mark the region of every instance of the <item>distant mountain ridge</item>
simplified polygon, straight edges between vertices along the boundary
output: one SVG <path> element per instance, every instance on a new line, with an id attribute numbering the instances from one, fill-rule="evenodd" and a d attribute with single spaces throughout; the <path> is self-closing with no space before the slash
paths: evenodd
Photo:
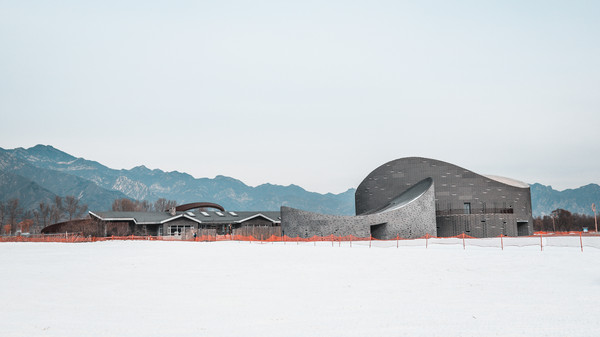
<path id="1" fill-rule="evenodd" d="M 251 187 L 236 179 L 220 175 L 213 178 L 195 178 L 189 174 L 175 171 L 167 172 L 157 169 L 151 170 L 142 165 L 128 170 L 123 169 L 119 170 L 109 168 L 95 161 L 78 158 L 48 145 L 37 145 L 28 149 L 18 148 L 10 150 L 0 149 L 0 201 L 19 198 L 24 209 L 33 209 L 42 201 L 49 202 L 56 196 L 75 195 L 92 210 L 109 210 L 114 199 L 125 198 L 153 201 L 159 198 L 177 200 L 180 204 L 189 202 L 204 201 L 216 202 L 231 210 L 253 210 L 276 211 L 283 205 L 326 214 L 354 215 L 354 187 L 340 194 L 323 194 L 307 191 L 296 185 L 286 186 L 267 184 Z M 536 183 L 530 185 L 534 216 L 549 214 L 553 209 L 560 208 L 583 214 L 592 214 L 590 205 L 594 201 L 600 209 L 600 185 L 591 184 L 574 189 L 558 191 L 551 187 Z"/>
<path id="2" fill-rule="evenodd" d="M 151 170 L 141 165 L 128 170 L 117 170 L 109 168 L 97 162 L 75 157 L 48 145 L 37 145 L 28 149 L 20 148 L 9 150 L 0 149 L 0 170 L 19 175 L 56 195 L 63 196 L 69 194 L 77 196 L 93 210 L 108 210 L 114 199 L 127 197 L 132 199 L 153 201 L 159 198 L 177 200 L 180 204 L 189 202 L 202 201 L 216 202 L 231 210 L 278 210 L 283 205 L 330 214 L 354 214 L 354 188 L 339 194 L 323 194 L 307 191 L 296 185 L 285 186 L 266 184 L 255 187 L 251 187 L 236 179 L 220 175 L 214 178 L 196 178 L 186 173 L 176 172 L 167 172 L 157 169 Z M 8 199 L 16 193 L 0 189 L 0 200 Z M 23 204 L 36 204 L 31 200 L 23 200 Z M 97 190 L 92 192 L 90 186 L 94 186 Z M 26 183 L 21 179 L 21 185 Z M 54 181 L 61 181 L 60 185 Z M 92 194 L 98 195 L 96 199 Z"/>
<path id="3" fill-rule="evenodd" d="M 574 189 L 567 189 L 563 191 L 554 190 L 551 186 L 547 186 L 537 183 L 530 185 L 532 198 L 533 212 L 534 216 L 541 215 L 548 215 L 554 210 L 559 208 L 567 210 L 574 213 L 593 215 L 591 207 L 592 203 L 596 203 L 597 209 L 600 209 L 600 186 L 597 184 L 590 184 Z"/>

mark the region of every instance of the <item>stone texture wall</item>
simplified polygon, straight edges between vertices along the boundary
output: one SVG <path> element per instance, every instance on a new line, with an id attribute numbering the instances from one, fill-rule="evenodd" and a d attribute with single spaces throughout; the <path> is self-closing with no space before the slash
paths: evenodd
<path id="1" fill-rule="evenodd" d="M 435 184 L 435 208 L 438 216 L 437 220 L 438 234 L 442 236 L 450 236 L 462 233 L 461 226 L 471 228 L 470 233 L 476 237 L 487 237 L 500 235 L 501 227 L 505 227 L 508 235 L 518 235 L 516 223 L 526 223 L 524 229 L 520 234 L 531 235 L 533 230 L 530 189 L 526 187 L 522 188 L 506 184 L 446 162 L 426 158 L 410 157 L 395 160 L 382 165 L 370 173 L 358 186 L 355 197 L 357 215 L 382 207 L 400 193 L 424 178 L 431 177 Z M 470 204 L 471 215 L 464 214 L 465 202 Z M 486 220 L 483 225 L 480 220 Z"/>
<path id="2" fill-rule="evenodd" d="M 443 237 L 455 236 L 464 233 L 470 236 L 477 237 L 495 237 L 500 235 L 513 236 L 523 235 L 525 233 L 519 233 L 518 228 L 519 218 L 513 214 L 473 214 L 469 215 L 461 215 L 437 216 L 438 236 Z M 527 227 L 527 234 L 530 228 Z M 527 222 L 526 226 L 530 226 Z"/>
<path id="3" fill-rule="evenodd" d="M 372 236 L 377 239 L 392 239 L 398 236 L 405 238 L 416 238 L 428 234 L 437 236 L 435 217 L 435 202 L 434 185 L 430 184 L 426 191 L 415 199 L 401 207 L 372 214 L 355 216 L 339 216 L 314 213 L 283 206 L 281 208 L 282 226 L 283 234 L 292 237 L 299 237 L 308 238 L 314 236 L 343 236 L 352 235 L 358 237 L 366 238 Z"/>

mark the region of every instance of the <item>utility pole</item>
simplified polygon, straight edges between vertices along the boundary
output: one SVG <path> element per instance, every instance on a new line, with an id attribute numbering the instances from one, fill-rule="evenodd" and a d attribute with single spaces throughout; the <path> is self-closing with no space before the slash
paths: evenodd
<path id="1" fill-rule="evenodd" d="M 591 203 L 593 204 L 591 206 L 594 213 L 595 225 L 595 230 L 597 234 L 598 232 L 598 227 L 596 215 L 596 210 L 595 203 Z"/>

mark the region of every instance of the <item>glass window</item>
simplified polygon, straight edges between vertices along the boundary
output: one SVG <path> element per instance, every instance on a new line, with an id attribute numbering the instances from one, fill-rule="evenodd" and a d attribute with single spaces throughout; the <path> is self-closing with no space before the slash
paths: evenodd
<path id="1" fill-rule="evenodd" d="M 469 203 L 464 203 L 464 214 L 471 214 L 471 204 Z"/>

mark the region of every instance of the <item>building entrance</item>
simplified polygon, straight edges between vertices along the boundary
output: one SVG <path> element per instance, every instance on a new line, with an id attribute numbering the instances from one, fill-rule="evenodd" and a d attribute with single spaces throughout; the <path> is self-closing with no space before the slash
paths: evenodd
<path id="1" fill-rule="evenodd" d="M 525 236 L 529 235 L 528 224 L 528 222 L 526 221 L 517 221 L 517 232 L 518 236 Z"/>

